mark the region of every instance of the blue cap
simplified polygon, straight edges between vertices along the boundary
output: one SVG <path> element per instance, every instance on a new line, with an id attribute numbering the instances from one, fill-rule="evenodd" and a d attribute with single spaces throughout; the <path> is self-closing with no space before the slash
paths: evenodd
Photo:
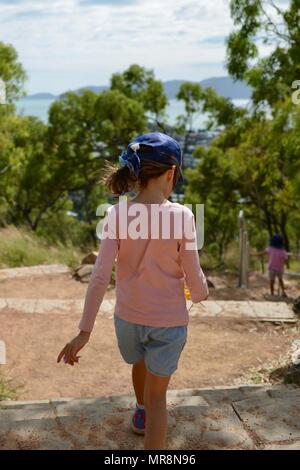
<path id="1" fill-rule="evenodd" d="M 284 242 L 283 237 L 279 234 L 275 234 L 270 240 L 270 246 L 277 248 L 283 248 L 284 244 Z"/>
<path id="2" fill-rule="evenodd" d="M 132 142 L 128 146 L 119 158 L 119 161 L 122 166 L 128 166 L 133 173 L 138 177 L 141 164 L 141 160 L 145 160 L 171 164 L 177 163 L 181 169 L 182 163 L 182 154 L 180 146 L 175 139 L 165 134 L 159 132 L 155 132 L 142 135 L 138 137 Z M 145 153 L 139 150 L 141 145 L 150 147 L 153 151 Z"/>

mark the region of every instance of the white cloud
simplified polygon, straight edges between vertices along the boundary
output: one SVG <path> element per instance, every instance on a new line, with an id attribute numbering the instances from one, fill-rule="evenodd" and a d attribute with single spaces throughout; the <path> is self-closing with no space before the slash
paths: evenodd
<path id="1" fill-rule="evenodd" d="M 128 5 L 137 3 L 141 1 L 142 0 L 81 0 L 78 2 L 82 5 L 98 5 L 96 6 L 106 5 L 112 7 L 119 7 L 126 6 Z"/>
<path id="2" fill-rule="evenodd" d="M 55 0 L 48 2 L 37 0 L 22 0 L 11 2 L 0 0 L 0 20 L 1 40 L 14 44 L 30 77 L 29 92 L 43 91 L 60 92 L 68 89 L 91 84 L 105 85 L 113 72 L 123 70 L 132 63 L 138 63 L 154 70 L 158 78 L 165 79 L 181 78 L 192 80 L 199 80 L 208 76 L 224 74 L 225 45 L 222 39 L 230 32 L 232 25 L 229 13 L 229 0 L 215 0 L 211 3 L 204 0 L 117 0 L 122 6 L 107 0 Z"/>

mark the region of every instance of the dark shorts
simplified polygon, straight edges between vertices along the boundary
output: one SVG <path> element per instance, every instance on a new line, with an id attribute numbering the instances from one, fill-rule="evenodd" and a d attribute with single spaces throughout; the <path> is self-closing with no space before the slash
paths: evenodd
<path id="1" fill-rule="evenodd" d="M 271 281 L 275 281 L 276 277 L 279 277 L 277 278 L 283 280 L 283 272 L 277 271 L 270 269 L 269 270 L 269 278 Z"/>
<path id="2" fill-rule="evenodd" d="M 114 316 L 115 329 L 120 352 L 126 363 L 133 364 L 137 363 L 144 359 L 147 370 L 155 375 L 165 377 L 170 376 L 176 371 L 181 353 L 187 341 L 187 326 L 167 327 L 154 327 L 130 323 L 118 317 Z"/>

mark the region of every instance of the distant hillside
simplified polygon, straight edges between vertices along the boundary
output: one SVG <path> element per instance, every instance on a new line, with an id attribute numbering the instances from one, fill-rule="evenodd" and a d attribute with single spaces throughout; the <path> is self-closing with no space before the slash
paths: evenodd
<path id="1" fill-rule="evenodd" d="M 219 95 L 233 99 L 251 99 L 251 88 L 244 82 L 239 81 L 235 81 L 229 77 L 213 77 L 200 82 L 200 85 L 205 88 L 210 87 L 214 88 Z"/>
<path id="2" fill-rule="evenodd" d="M 176 98 L 176 95 L 178 92 L 181 84 L 185 82 L 185 80 L 171 80 L 163 83 L 165 92 L 168 98 L 168 99 L 172 99 Z"/>
<path id="3" fill-rule="evenodd" d="M 240 81 L 234 82 L 234 80 L 226 76 L 224 77 L 214 77 L 200 81 L 200 84 L 203 88 L 210 87 L 214 88 L 219 95 L 233 99 L 251 99 L 251 89 L 245 83 Z M 165 82 L 164 83 L 164 88 L 168 99 L 175 99 L 181 84 L 188 80 L 170 80 Z M 72 91 L 81 94 L 85 90 L 89 90 L 98 93 L 109 88 L 107 86 L 88 86 Z M 56 99 L 58 97 L 49 93 L 38 93 L 27 97 L 24 99 Z"/>
<path id="4" fill-rule="evenodd" d="M 58 98 L 58 96 L 56 96 L 50 93 L 38 93 L 30 95 L 24 97 L 23 99 L 26 100 L 54 100 Z"/>
<path id="5" fill-rule="evenodd" d="M 95 93 L 100 93 L 100 92 L 105 90 L 108 89 L 108 86 L 87 86 L 75 90 L 71 90 L 74 92 L 80 94 L 85 91 L 87 90 L 92 91 Z"/>
<path id="6" fill-rule="evenodd" d="M 215 89 L 218 94 L 227 98 L 236 99 L 251 99 L 251 89 L 243 82 L 235 82 L 229 77 L 214 77 L 208 79 L 202 80 L 199 84 L 204 88 L 211 87 Z M 179 90 L 181 84 L 187 80 L 173 80 L 171 81 L 164 82 L 165 91 L 169 99 L 174 99 Z"/>
<path id="7" fill-rule="evenodd" d="M 236 99 L 251 99 L 251 89 L 245 83 L 240 81 L 234 82 L 234 80 L 229 77 L 224 77 L 213 77 L 208 79 L 202 80 L 199 84 L 204 88 L 211 87 L 215 89 L 218 94 L 227 98 Z M 187 80 L 171 80 L 169 81 L 163 82 L 166 95 L 167 95 L 168 99 L 174 99 L 179 90 L 181 84 Z M 76 92 L 81 92 L 87 89 L 98 93 L 108 88 L 107 86 L 88 86 L 74 91 Z"/>

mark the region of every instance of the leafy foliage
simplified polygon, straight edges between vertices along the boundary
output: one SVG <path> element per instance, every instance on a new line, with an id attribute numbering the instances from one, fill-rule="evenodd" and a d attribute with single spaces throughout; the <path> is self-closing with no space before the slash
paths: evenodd
<path id="1" fill-rule="evenodd" d="M 26 74 L 22 66 L 18 61 L 18 57 L 17 53 L 15 49 L 12 45 L 7 45 L 0 41 L 0 78 L 5 82 L 6 88 L 6 97 L 8 102 L 10 103 L 17 98 L 23 94 L 23 86 L 26 78 Z"/>
<path id="2" fill-rule="evenodd" d="M 134 64 L 122 73 L 116 73 L 112 75 L 111 82 L 111 90 L 117 90 L 124 95 L 137 101 L 142 105 L 145 111 L 150 113 L 150 120 L 151 116 L 159 125 L 159 121 L 164 119 L 165 113 L 165 109 L 168 103 L 167 97 L 164 92 L 163 85 L 160 81 L 156 80 L 154 74 L 153 70 L 148 70 L 136 64 Z"/>
<path id="3" fill-rule="evenodd" d="M 292 0 L 280 6 L 274 0 L 231 0 L 231 14 L 236 28 L 229 36 L 227 42 L 227 64 L 229 73 L 236 79 L 245 79 L 253 88 L 253 99 L 256 104 L 266 102 L 271 105 L 291 94 L 292 83 L 300 77 L 300 64 L 299 60 L 300 54 L 300 0 Z M 271 48 L 271 53 L 265 57 L 260 55 L 260 45 L 265 45 Z"/>

